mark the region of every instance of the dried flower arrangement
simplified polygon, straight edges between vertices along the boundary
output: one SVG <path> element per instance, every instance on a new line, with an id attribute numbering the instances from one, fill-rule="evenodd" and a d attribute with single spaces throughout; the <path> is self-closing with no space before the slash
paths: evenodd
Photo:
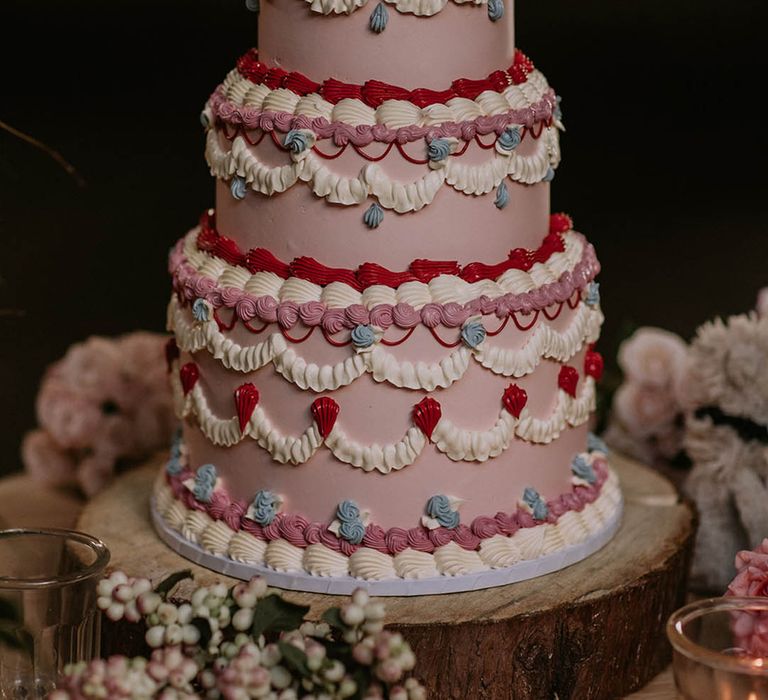
<path id="1" fill-rule="evenodd" d="M 417 662 L 411 648 L 401 635 L 384 629 L 385 607 L 359 588 L 343 606 L 326 610 L 319 623 L 303 620 L 310 608 L 292 603 L 268 589 L 265 581 L 259 577 L 228 587 L 222 583 L 195 588 L 187 602 L 177 602 L 169 595 L 179 581 L 190 576 L 188 571 L 175 574 L 153 589 L 148 578 L 131 578 L 117 570 L 99 583 L 97 605 L 110 620 L 146 624 L 145 640 L 152 651 L 147 658 L 116 656 L 71 666 L 48 700 L 84 700 L 92 698 L 157 698 L 163 700 L 222 699 L 309 700 L 425 700 L 425 690 L 418 681 L 408 675 Z"/>

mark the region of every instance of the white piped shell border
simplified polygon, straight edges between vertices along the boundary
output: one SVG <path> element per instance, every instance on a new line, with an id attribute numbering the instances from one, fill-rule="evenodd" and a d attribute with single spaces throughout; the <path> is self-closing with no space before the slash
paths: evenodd
<path id="1" fill-rule="evenodd" d="M 563 234 L 564 251 L 553 253 L 546 262 L 537 262 L 527 271 L 515 269 L 508 270 L 495 280 L 468 282 L 454 275 L 440 275 L 427 283 L 414 281 L 404 283 L 395 289 L 381 285 L 374 285 L 361 292 L 342 282 L 333 282 L 324 286 L 296 277 L 285 279 L 271 272 L 250 272 L 245 268 L 232 265 L 197 248 L 197 237 L 201 229 L 197 226 L 185 236 L 182 249 L 187 262 L 198 274 L 212 279 L 219 288 L 232 287 L 256 296 L 270 296 L 282 302 L 291 301 L 296 303 L 321 302 L 329 308 L 345 308 L 359 303 L 369 310 L 377 305 L 405 303 L 417 310 L 430 303 L 446 304 L 451 303 L 464 304 L 484 296 L 493 299 L 508 294 L 521 294 L 535 291 L 545 285 L 557 282 L 566 272 L 571 272 L 594 252 L 592 247 L 580 233 L 570 231 Z"/>
<path id="2" fill-rule="evenodd" d="M 234 105 L 264 112 L 274 112 L 311 118 L 323 118 L 330 123 L 338 122 L 352 126 L 373 126 L 378 124 L 393 128 L 416 126 L 438 126 L 447 122 L 461 123 L 482 117 L 502 115 L 514 110 L 529 108 L 544 98 L 550 91 L 550 87 L 544 75 L 538 69 L 531 72 L 524 83 L 508 86 L 502 92 L 484 91 L 473 100 L 459 97 L 452 98 L 447 104 L 434 104 L 424 107 L 402 100 L 385 100 L 376 110 L 358 99 L 347 98 L 333 104 L 325 100 L 317 93 L 301 96 L 285 88 L 272 89 L 263 84 L 255 84 L 234 69 L 226 77 L 219 89 L 221 95 Z"/>
<path id="3" fill-rule="evenodd" d="M 571 511 L 560 518 L 556 525 L 546 524 L 521 530 L 510 537 L 499 535 L 484 541 L 477 552 L 463 550 L 453 543 L 436 549 L 434 555 L 407 549 L 394 557 L 371 549 L 360 548 L 350 558 L 318 544 L 302 549 L 280 539 L 267 543 L 241 531 L 236 533 L 220 521 L 214 522 L 207 515 L 188 510 L 173 497 L 161 474 L 155 486 L 151 507 L 152 520 L 160 538 L 176 552 L 197 564 L 229 576 L 246 580 L 255 575 L 263 576 L 270 585 L 285 589 L 346 596 L 361 587 L 378 596 L 430 595 L 474 590 L 515 583 L 559 570 L 580 561 L 605 546 L 618 530 L 623 510 L 623 501 L 616 473 L 611 470 L 599 497 L 580 512 Z"/>

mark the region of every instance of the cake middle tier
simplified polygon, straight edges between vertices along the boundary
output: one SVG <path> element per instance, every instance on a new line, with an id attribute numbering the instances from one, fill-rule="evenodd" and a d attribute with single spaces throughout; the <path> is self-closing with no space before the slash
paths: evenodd
<path id="1" fill-rule="evenodd" d="M 546 500 L 567 492 L 572 484 L 572 460 L 586 449 L 587 422 L 595 401 L 594 379 L 588 372 L 588 342 L 597 336 L 599 324 L 579 321 L 585 312 L 567 307 L 553 322 L 543 318 L 527 331 L 508 329 L 498 345 L 533 343 L 539 352 L 567 358 L 567 363 L 536 355 L 535 369 L 521 377 L 507 377 L 476 362 L 443 362 L 447 386 L 429 392 L 397 386 L 375 373 L 365 373 L 330 392 L 317 392 L 298 386 L 285 366 L 295 360 L 284 356 L 251 373 L 231 370 L 206 350 L 182 351 L 172 374 L 179 416 L 185 417 L 184 438 L 192 471 L 212 463 L 231 498 L 250 502 L 260 490 L 280 495 L 284 512 L 298 513 L 311 520 L 329 523 L 339 502 L 353 500 L 381 527 L 416 527 L 428 500 L 439 493 L 462 500 L 462 516 L 471 519 L 510 511 L 530 488 Z M 423 327 L 399 348 L 390 349 L 391 363 L 408 363 L 395 350 L 426 364 L 448 354 Z M 318 333 L 297 347 L 302 363 L 317 360 L 319 368 L 348 353 L 346 348 L 333 351 Z M 537 334 L 550 336 L 549 344 L 532 340 Z M 182 347 L 189 340 L 177 331 Z"/>

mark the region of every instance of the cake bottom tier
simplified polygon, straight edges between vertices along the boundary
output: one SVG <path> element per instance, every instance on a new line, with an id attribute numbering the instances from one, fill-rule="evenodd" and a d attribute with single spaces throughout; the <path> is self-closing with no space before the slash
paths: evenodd
<path id="1" fill-rule="evenodd" d="M 322 541 L 310 542 L 293 538 L 290 531 L 276 527 L 269 531 L 250 528 L 242 517 L 233 520 L 229 511 L 197 502 L 177 477 L 162 473 L 155 482 L 152 501 L 152 518 L 159 536 L 175 551 L 196 563 L 229 576 L 245 579 L 261 574 L 270 585 L 286 589 L 331 594 L 348 594 L 358 587 L 367 588 L 372 594 L 386 596 L 424 595 L 475 590 L 522 581 L 556 571 L 583 559 L 606 545 L 619 527 L 623 504 L 618 478 L 605 461 L 595 467 L 599 483 L 587 491 L 575 486 L 567 499 L 573 507 L 540 522 L 534 521 L 482 538 L 473 546 L 452 541 L 426 552 L 403 545 L 383 550 L 362 546 L 342 552 Z"/>

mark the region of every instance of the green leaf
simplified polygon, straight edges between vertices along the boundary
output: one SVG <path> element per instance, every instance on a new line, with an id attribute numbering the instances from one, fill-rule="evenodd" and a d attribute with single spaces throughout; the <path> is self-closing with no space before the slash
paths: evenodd
<path id="1" fill-rule="evenodd" d="M 340 661 L 349 669 L 358 665 L 352 655 L 352 648 L 348 642 L 315 638 L 317 642 L 323 645 L 326 650 L 327 659 Z"/>
<path id="2" fill-rule="evenodd" d="M 293 630 L 299 628 L 310 607 L 288 602 L 277 595 L 273 594 L 259 601 L 254 610 L 254 620 L 251 632 L 255 639 L 261 635 L 270 632 L 280 632 Z"/>
<path id="3" fill-rule="evenodd" d="M 162 596 L 166 596 L 178 583 L 184 580 L 194 578 L 191 570 L 188 569 L 176 572 L 170 575 L 155 587 L 155 592 Z"/>
<path id="4" fill-rule="evenodd" d="M 199 645 L 202 649 L 206 649 L 212 637 L 213 632 L 211 628 L 209 620 L 201 617 L 195 617 L 189 623 L 196 628 L 200 633 L 200 638 Z"/>
<path id="5" fill-rule="evenodd" d="M 357 691 L 351 700 L 361 700 L 366 694 L 371 683 L 371 668 L 360 666 L 351 675 L 357 686 Z"/>
<path id="6" fill-rule="evenodd" d="M 11 601 L 0 597 L 0 621 L 4 621 L 21 622 L 21 617 L 20 612 L 17 606 Z"/>
<path id="7" fill-rule="evenodd" d="M 304 679 L 311 677 L 312 673 L 308 667 L 306 654 L 294 645 L 284 641 L 278 641 L 278 646 L 282 654 L 285 665 L 290 669 L 301 675 Z"/>
<path id="8" fill-rule="evenodd" d="M 344 630 L 348 628 L 344 623 L 341 617 L 339 608 L 336 607 L 327 609 L 320 618 L 325 622 L 329 624 L 331 628 L 335 629 Z"/>

